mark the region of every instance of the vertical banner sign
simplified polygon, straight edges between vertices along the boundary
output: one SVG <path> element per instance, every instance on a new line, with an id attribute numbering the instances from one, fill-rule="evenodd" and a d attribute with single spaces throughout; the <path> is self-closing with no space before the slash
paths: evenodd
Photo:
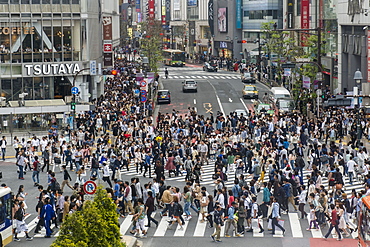
<path id="1" fill-rule="evenodd" d="M 162 25 L 166 25 L 166 5 L 165 7 L 166 3 L 166 0 L 162 0 L 161 5 L 162 9 L 161 7 L 161 19 Z"/>
<path id="2" fill-rule="evenodd" d="M 227 8 L 219 8 L 218 11 L 218 31 L 221 32 L 227 32 L 227 28 L 228 24 L 227 19 Z"/>
<path id="3" fill-rule="evenodd" d="M 236 0 L 236 29 L 241 29 L 242 27 L 242 5 L 241 0 Z"/>
<path id="4" fill-rule="evenodd" d="M 367 79 L 368 83 L 370 83 L 370 32 L 368 32 L 367 42 L 368 42 L 367 46 L 368 52 L 367 60 L 368 64 L 367 68 L 368 68 L 367 74 L 368 78 Z"/>
<path id="5" fill-rule="evenodd" d="M 165 14 L 166 20 L 166 22 L 169 22 L 171 19 L 171 0 L 166 0 L 166 6 L 165 4 L 166 10 Z"/>
<path id="6" fill-rule="evenodd" d="M 136 0 L 136 12 L 140 12 L 141 11 L 140 6 L 140 0 Z"/>
<path id="7" fill-rule="evenodd" d="M 288 0 L 287 3 L 287 28 L 289 29 L 293 29 L 294 27 L 294 0 Z"/>
<path id="8" fill-rule="evenodd" d="M 303 86 L 302 84 L 303 88 L 305 88 L 309 89 L 310 87 L 310 77 L 304 76 L 303 77 Z"/>
<path id="9" fill-rule="evenodd" d="M 214 5 L 213 0 L 209 0 L 208 5 L 208 22 L 210 29 L 211 35 L 214 35 Z"/>
<path id="10" fill-rule="evenodd" d="M 148 8 L 149 18 L 152 22 L 155 18 L 155 4 L 154 0 L 148 0 Z"/>
<path id="11" fill-rule="evenodd" d="M 112 17 L 108 16 L 104 17 L 103 18 L 103 40 L 112 40 Z"/>
<path id="12" fill-rule="evenodd" d="M 301 3 L 301 28 L 304 29 L 309 29 L 309 19 L 310 15 L 309 8 L 309 1 L 311 0 L 302 0 Z M 306 45 L 307 36 L 306 34 L 302 34 L 301 39 L 301 45 L 304 46 Z"/>
<path id="13" fill-rule="evenodd" d="M 112 53 L 104 53 L 104 66 L 106 67 L 113 66 L 113 64 Z"/>

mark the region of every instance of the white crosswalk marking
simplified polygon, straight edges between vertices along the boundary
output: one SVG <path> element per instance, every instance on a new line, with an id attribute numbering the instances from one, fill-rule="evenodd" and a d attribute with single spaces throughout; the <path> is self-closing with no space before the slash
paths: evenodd
<path id="1" fill-rule="evenodd" d="M 194 236 L 196 237 L 200 237 L 204 236 L 205 231 L 207 224 L 205 220 L 203 223 L 199 221 L 203 220 L 202 219 L 202 214 L 199 214 L 199 215 L 196 227 L 194 233 L 193 237 Z"/>
<path id="2" fill-rule="evenodd" d="M 303 236 L 303 235 L 300 223 L 298 218 L 298 214 L 296 213 L 288 213 L 290 225 L 291 226 L 293 238 L 302 238 Z"/>
<path id="3" fill-rule="evenodd" d="M 185 76 L 180 76 L 178 77 L 183 79 L 184 77 Z"/>
<path id="4" fill-rule="evenodd" d="M 36 226 L 39 220 L 37 216 L 36 218 L 34 218 L 28 225 L 27 223 L 28 230 L 29 232 L 33 230 Z M 18 234 L 18 238 L 22 238 L 25 237 L 25 232 L 22 232 Z M 27 219 L 26 217 L 25 220 Z"/>
<path id="5" fill-rule="evenodd" d="M 311 233 L 313 238 L 321 238 L 323 236 L 321 230 L 320 225 L 319 227 L 318 225 L 319 229 L 310 229 Z M 308 225 L 310 225 L 310 221 L 309 217 L 310 219 L 309 214 L 307 218 L 308 222 Z"/>
<path id="6" fill-rule="evenodd" d="M 192 77 L 189 76 L 185 76 L 185 78 L 187 78 L 188 79 Z"/>
<path id="7" fill-rule="evenodd" d="M 131 215 L 127 215 L 123 222 L 120 226 L 120 231 L 121 235 L 125 235 L 129 228 L 130 228 L 133 216 Z"/>
<path id="8" fill-rule="evenodd" d="M 185 221 L 185 223 L 182 227 L 184 228 L 181 230 L 180 231 L 181 226 L 178 225 L 174 234 L 174 236 L 178 237 L 182 237 L 185 236 L 185 233 L 189 224 L 189 221 Z"/>
<path id="9" fill-rule="evenodd" d="M 169 217 L 164 216 L 161 220 L 156 230 L 156 231 L 153 236 L 157 237 L 164 236 L 165 236 L 165 234 L 167 230 L 168 223 Z"/>
<path id="10" fill-rule="evenodd" d="M 226 79 L 233 79 L 229 76 L 226 76 Z"/>

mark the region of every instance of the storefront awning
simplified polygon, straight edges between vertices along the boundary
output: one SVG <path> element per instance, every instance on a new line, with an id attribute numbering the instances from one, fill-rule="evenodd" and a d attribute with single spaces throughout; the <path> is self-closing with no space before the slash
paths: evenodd
<path id="1" fill-rule="evenodd" d="M 46 106 L 61 106 L 66 105 L 66 104 L 63 99 L 53 99 L 49 100 L 25 100 L 24 102 L 24 106 L 27 107 Z M 19 102 L 17 101 L 9 101 L 9 105 L 12 107 L 19 107 Z"/>

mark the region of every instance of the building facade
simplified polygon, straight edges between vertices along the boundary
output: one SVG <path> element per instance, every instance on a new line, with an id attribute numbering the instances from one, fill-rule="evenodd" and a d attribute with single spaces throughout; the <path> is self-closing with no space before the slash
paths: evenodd
<path id="1" fill-rule="evenodd" d="M 102 93 L 102 88 L 98 86 L 99 76 L 90 74 L 90 70 L 82 71 L 73 83 L 75 73 L 90 66 L 90 59 L 103 64 L 103 53 L 102 22 L 104 17 L 108 16 L 112 17 L 112 23 L 115 23 L 115 15 L 112 11 L 118 11 L 118 4 L 105 4 L 101 1 L 73 0 L 0 0 L 0 95 L 8 101 L 17 101 L 21 93 L 26 93 L 25 100 L 62 99 L 71 95 L 71 88 L 73 84 L 80 89 L 79 100 L 87 102 Z M 119 29 L 117 25 L 112 31 L 113 39 L 117 46 L 119 40 Z"/>

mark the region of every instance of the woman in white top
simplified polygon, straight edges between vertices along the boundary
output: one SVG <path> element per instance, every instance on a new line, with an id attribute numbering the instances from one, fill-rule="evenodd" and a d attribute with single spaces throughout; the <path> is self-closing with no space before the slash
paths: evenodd
<path id="1" fill-rule="evenodd" d="M 103 161 L 103 181 L 106 181 L 112 189 L 112 184 L 110 180 L 110 171 L 109 167 L 107 163 L 107 161 Z"/>

